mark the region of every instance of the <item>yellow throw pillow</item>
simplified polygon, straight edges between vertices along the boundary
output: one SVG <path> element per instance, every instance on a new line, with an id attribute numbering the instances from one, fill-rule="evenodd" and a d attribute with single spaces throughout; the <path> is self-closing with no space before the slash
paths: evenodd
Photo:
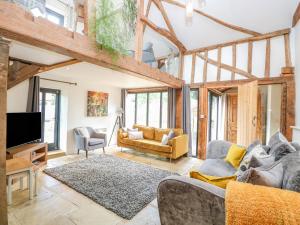
<path id="1" fill-rule="evenodd" d="M 196 179 L 200 180 L 207 183 L 217 186 L 221 188 L 226 189 L 226 187 L 229 182 L 230 181 L 234 181 L 236 180 L 236 176 L 220 177 L 211 176 L 202 174 L 198 172 L 192 171 L 190 173 L 190 177 Z"/>
<path id="2" fill-rule="evenodd" d="M 231 164 L 234 168 L 238 168 L 240 164 L 243 159 L 243 158 L 246 153 L 246 148 L 244 147 L 239 146 L 235 144 L 232 144 L 230 148 L 225 159 L 225 161 Z"/>

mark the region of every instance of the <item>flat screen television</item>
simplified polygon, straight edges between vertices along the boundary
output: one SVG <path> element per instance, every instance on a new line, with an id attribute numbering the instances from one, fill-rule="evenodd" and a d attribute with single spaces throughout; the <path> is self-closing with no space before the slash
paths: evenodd
<path id="1" fill-rule="evenodd" d="M 36 112 L 32 113 L 7 113 L 7 148 L 8 148 L 35 141 L 41 139 L 41 113 L 39 112 Z"/>

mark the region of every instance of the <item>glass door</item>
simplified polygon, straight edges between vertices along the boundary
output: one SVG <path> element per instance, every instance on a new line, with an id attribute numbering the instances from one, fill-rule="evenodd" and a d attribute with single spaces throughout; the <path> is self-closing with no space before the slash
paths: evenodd
<path id="1" fill-rule="evenodd" d="M 190 96 L 191 114 L 191 125 L 192 151 L 192 155 L 193 157 L 197 157 L 198 147 L 198 122 L 199 100 L 199 93 L 198 89 L 191 89 L 190 92 Z"/>
<path id="2" fill-rule="evenodd" d="M 209 105 L 209 119 L 208 123 L 209 127 L 209 141 L 218 140 L 218 123 L 219 105 L 219 96 L 213 93 L 214 92 L 209 92 L 208 107 Z"/>
<path id="3" fill-rule="evenodd" d="M 60 149 L 59 148 L 59 122 L 60 108 L 59 110 L 60 102 L 60 90 L 51 89 L 47 89 L 41 88 L 40 91 L 40 110 L 42 114 L 42 141 L 48 143 L 48 151 Z"/>

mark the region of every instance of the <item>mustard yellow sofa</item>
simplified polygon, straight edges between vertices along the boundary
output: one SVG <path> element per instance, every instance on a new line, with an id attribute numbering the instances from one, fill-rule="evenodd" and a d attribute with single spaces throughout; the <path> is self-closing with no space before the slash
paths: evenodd
<path id="1" fill-rule="evenodd" d="M 162 145 L 161 142 L 163 135 L 169 133 L 171 129 L 163 129 L 144 126 L 138 125 L 134 125 L 133 128 L 138 128 L 138 130 L 143 132 L 144 139 L 137 140 L 133 140 L 128 138 L 128 133 L 123 131 L 123 130 L 119 128 L 117 140 L 117 145 L 120 147 L 124 147 L 133 149 L 139 151 L 154 154 L 172 159 L 176 159 L 182 156 L 187 154 L 188 150 L 188 135 L 184 134 L 182 129 L 178 128 L 173 129 L 175 133 L 175 138 L 171 139 L 167 145 Z"/>

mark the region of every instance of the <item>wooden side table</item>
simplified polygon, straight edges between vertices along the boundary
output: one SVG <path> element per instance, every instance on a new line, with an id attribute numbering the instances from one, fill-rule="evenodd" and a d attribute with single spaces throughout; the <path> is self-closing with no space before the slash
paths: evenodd
<path id="1" fill-rule="evenodd" d="M 22 180 L 24 176 L 25 177 L 28 177 L 29 183 L 28 181 L 29 195 L 29 199 L 33 199 L 33 185 L 32 187 L 33 179 L 33 175 L 32 168 L 33 166 L 31 162 L 23 158 L 15 158 L 6 161 L 6 174 L 8 183 L 7 186 L 7 198 L 8 204 L 9 206 L 12 202 L 12 180 L 18 178 Z M 22 184 L 24 182 L 21 182 L 21 186 Z"/>

